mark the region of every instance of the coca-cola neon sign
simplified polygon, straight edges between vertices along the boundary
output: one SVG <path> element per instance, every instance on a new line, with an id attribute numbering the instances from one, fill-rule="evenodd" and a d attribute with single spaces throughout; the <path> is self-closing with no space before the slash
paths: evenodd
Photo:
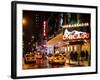
<path id="1" fill-rule="evenodd" d="M 85 39 L 89 39 L 90 35 L 89 33 L 79 31 L 73 30 L 75 31 L 70 32 L 67 30 L 66 29 L 63 36 L 63 40 L 74 40 Z"/>

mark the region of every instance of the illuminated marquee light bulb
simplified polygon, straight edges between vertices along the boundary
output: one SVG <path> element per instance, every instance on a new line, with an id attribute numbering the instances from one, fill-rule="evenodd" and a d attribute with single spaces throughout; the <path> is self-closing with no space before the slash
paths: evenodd
<path id="1" fill-rule="evenodd" d="M 81 23 L 81 26 L 84 26 L 84 23 Z"/>
<path id="2" fill-rule="evenodd" d="M 84 23 L 84 26 L 86 26 L 86 23 Z"/>
<path id="3" fill-rule="evenodd" d="M 72 27 L 74 27 L 73 23 L 71 26 Z"/>
<path id="4" fill-rule="evenodd" d="M 69 27 L 72 27 L 70 24 Z"/>
<path id="5" fill-rule="evenodd" d="M 89 24 L 87 23 L 85 23 L 85 26 L 89 26 Z"/>
<path id="6" fill-rule="evenodd" d="M 78 23 L 77 26 L 78 27 L 79 27 Z"/>
<path id="7" fill-rule="evenodd" d="M 78 24 L 74 24 L 74 27 L 78 26 L 76 25 Z"/>

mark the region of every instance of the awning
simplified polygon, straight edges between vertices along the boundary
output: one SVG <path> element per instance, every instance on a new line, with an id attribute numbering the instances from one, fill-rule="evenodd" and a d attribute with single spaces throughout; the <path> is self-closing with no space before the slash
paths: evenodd
<path id="1" fill-rule="evenodd" d="M 61 42 L 63 42 L 62 36 L 63 38 L 63 33 L 62 33 L 58 34 L 58 35 L 47 42 L 47 46 L 52 46 L 57 45 L 61 45 Z"/>

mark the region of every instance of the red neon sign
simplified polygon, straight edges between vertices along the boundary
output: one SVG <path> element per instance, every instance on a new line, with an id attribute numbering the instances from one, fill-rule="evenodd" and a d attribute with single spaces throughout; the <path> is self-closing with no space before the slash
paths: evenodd
<path id="1" fill-rule="evenodd" d="M 43 36 L 46 36 L 46 21 L 43 21 Z"/>
<path id="2" fill-rule="evenodd" d="M 81 34 L 77 34 L 71 35 L 73 34 L 67 35 L 68 34 L 63 35 L 63 40 L 71 40 L 84 39 L 89 39 L 90 35 L 89 33 L 79 33 Z"/>

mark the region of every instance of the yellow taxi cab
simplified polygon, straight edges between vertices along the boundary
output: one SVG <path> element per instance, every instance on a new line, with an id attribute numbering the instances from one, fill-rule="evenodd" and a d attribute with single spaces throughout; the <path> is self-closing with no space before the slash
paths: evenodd
<path id="1" fill-rule="evenodd" d="M 25 54 L 24 59 L 25 63 L 32 63 L 36 62 L 36 59 L 34 54 Z"/>
<path id="2" fill-rule="evenodd" d="M 54 54 L 54 55 L 48 58 L 49 63 L 52 64 L 63 64 L 64 65 L 66 61 L 66 58 L 61 54 Z"/>

